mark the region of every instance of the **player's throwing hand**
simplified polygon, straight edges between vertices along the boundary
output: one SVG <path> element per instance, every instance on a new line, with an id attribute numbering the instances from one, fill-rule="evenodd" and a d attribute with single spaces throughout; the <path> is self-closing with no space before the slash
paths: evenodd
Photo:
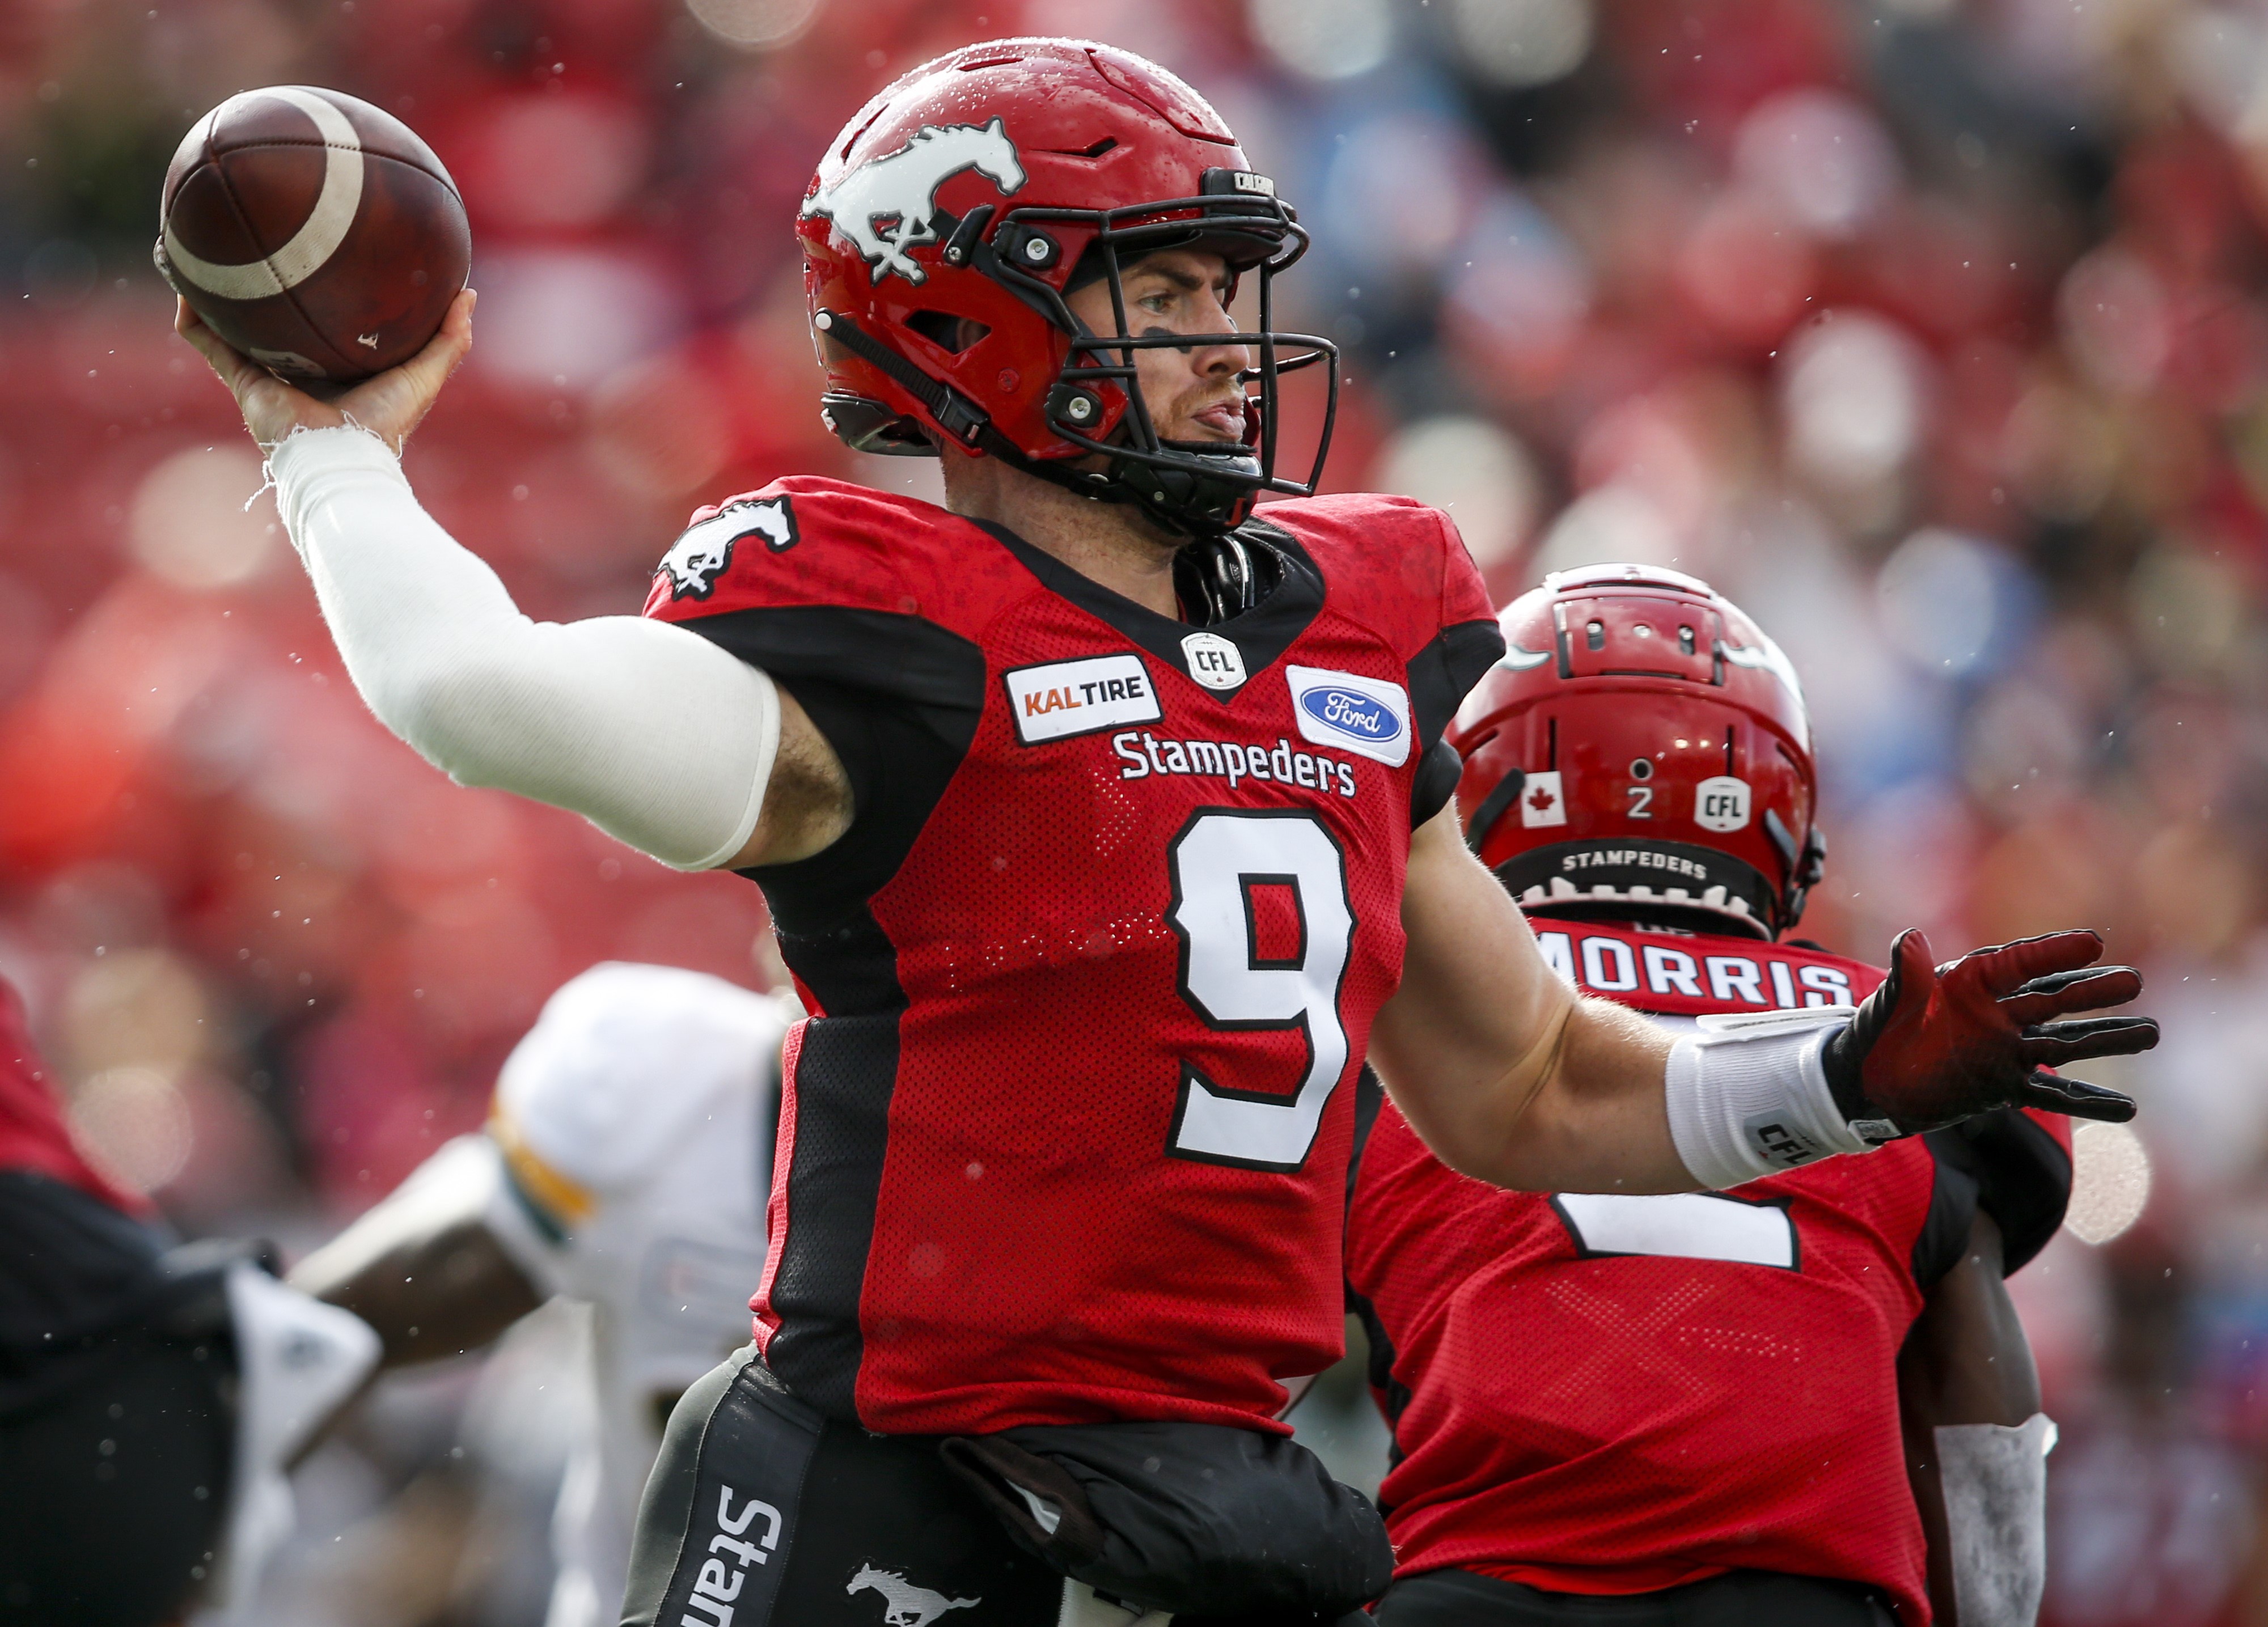
<path id="1" fill-rule="evenodd" d="M 2126 1004 L 2140 994 L 2143 980 L 2131 967 L 2094 965 L 2103 946 L 2093 931 L 2066 931 L 1979 950 L 1939 967 L 1922 932 L 1909 929 L 1894 943 L 1889 977 L 1859 1007 L 1851 1025 L 1827 1043 L 1822 1062 L 1838 1104 L 1854 1122 L 1886 1119 L 1906 1133 L 1924 1130 L 2005 1104 L 2036 1108 L 2086 1118 L 2123 1123 L 2135 1115 L 2134 1101 L 2121 1093 L 2044 1071 L 2054 1064 L 2150 1049 L 2160 1037 L 2155 1020 L 2139 1016 L 2063 1020 L 2072 1013 Z"/>
<path id="2" fill-rule="evenodd" d="M 336 427 L 351 422 L 378 435 L 397 453 L 438 397 L 440 389 L 471 348 L 475 290 L 460 291 L 432 341 L 409 361 L 369 378 L 328 401 L 319 400 L 230 346 L 204 323 L 185 300 L 177 302 L 176 331 L 199 351 L 235 397 L 254 438 L 265 452 L 296 429 Z"/>

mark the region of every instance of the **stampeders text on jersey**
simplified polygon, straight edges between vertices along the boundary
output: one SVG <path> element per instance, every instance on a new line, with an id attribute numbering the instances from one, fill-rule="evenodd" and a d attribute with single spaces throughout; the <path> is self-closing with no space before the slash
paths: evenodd
<path id="1" fill-rule="evenodd" d="M 1273 747 L 1232 741 L 1160 740 L 1147 731 L 1129 731 L 1112 736 L 1113 751 L 1125 762 L 1118 770 L 1121 779 L 1136 780 L 1156 775 L 1205 775 L 1226 778 L 1232 789 L 1243 778 L 1281 783 L 1351 799 L 1356 795 L 1357 786 L 1353 765 L 1322 755 L 1293 750 L 1286 737 L 1279 737 Z"/>

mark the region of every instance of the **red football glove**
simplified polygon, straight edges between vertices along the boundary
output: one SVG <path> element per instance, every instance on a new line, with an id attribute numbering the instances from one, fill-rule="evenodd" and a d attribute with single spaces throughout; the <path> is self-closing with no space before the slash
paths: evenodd
<path id="1" fill-rule="evenodd" d="M 1936 967 L 1923 933 L 1909 929 L 1895 940 L 1888 979 L 1861 1005 L 1849 1027 L 1829 1041 L 1822 1060 L 1838 1106 L 1852 1122 L 1886 1119 L 1910 1134 L 2005 1106 L 2030 1107 L 2085 1118 L 2122 1123 L 2134 1116 L 2135 1102 L 2120 1093 L 2044 1071 L 2051 1065 L 2149 1049 L 2160 1037 L 2155 1020 L 2136 1016 L 2052 1021 L 2065 1014 L 2127 1003 L 2142 990 L 2141 976 L 2129 967 L 2092 965 L 2102 952 L 2101 937 L 2089 931 L 2066 931 L 1978 951 Z"/>

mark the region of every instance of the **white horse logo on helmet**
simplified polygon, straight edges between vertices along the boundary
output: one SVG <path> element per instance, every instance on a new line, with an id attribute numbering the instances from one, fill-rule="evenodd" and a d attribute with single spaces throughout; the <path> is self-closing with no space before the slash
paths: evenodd
<path id="1" fill-rule="evenodd" d="M 926 271 L 908 256 L 907 250 L 937 240 L 935 195 L 946 179 L 973 167 L 991 179 L 1005 195 L 1023 187 L 1027 176 L 998 115 L 983 125 L 923 126 L 899 151 L 865 162 L 804 202 L 802 216 L 828 218 L 869 261 L 875 283 L 895 271 L 916 285 L 926 281 Z"/>
<path id="2" fill-rule="evenodd" d="M 846 1594 L 854 1594 L 865 1589 L 880 1593 L 886 1602 L 886 1627 L 926 1627 L 948 1611 L 974 1608 L 982 1599 L 948 1598 L 938 1592 L 913 1585 L 900 1572 L 880 1571 L 870 1564 L 861 1567 L 846 1588 Z"/>

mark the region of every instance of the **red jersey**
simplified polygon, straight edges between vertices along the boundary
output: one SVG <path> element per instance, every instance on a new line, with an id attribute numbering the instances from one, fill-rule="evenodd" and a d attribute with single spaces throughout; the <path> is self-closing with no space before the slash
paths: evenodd
<path id="1" fill-rule="evenodd" d="M 1503 649 L 1477 572 L 1444 517 L 1406 499 L 1357 496 L 1273 504 L 1241 531 L 1270 580 L 1253 608 L 1202 629 L 1133 604 L 1009 534 L 910 499 L 800 476 L 702 514 L 663 563 L 646 614 L 685 623 L 765 670 L 801 703 L 843 760 L 857 811 L 851 831 L 815 858 L 760 871 L 786 960 L 815 1016 L 790 1038 L 756 1336 L 774 1373 L 808 1403 L 881 1432 L 942 1433 L 1139 1417 L 1273 1428 L 1285 1377 L 1320 1372 L 1341 1351 L 1340 1248 L 1358 1071 L 1373 1017 L 1402 972 L 1400 908 L 1415 799 L 1445 800 L 1454 772 L 1422 771 L 1458 701 Z"/>
<path id="2" fill-rule="evenodd" d="M 1458 1175 L 1436 1161 L 1388 1104 L 1361 1152 L 1348 1226 L 1349 1285 L 1373 1339 L 1373 1379 L 1393 1424 L 1396 1462 L 1381 1489 L 1403 1576 L 1451 1566 L 1553 1591 L 1612 1594 L 1656 1591 L 1738 1568 L 1837 1578 L 1881 1588 L 1910 1624 L 1927 1622 L 1924 1538 L 1905 1471 L 1894 1364 L 1927 1289 L 1962 1256 L 1980 1193 L 2010 1211 L 2010 1270 L 2046 1240 L 2068 1192 L 2068 1147 L 2028 1117 L 1908 1139 L 1719 1193 L 1636 1197 L 1509 1193 Z M 1584 990 L 1677 1022 L 1702 1012 L 1836 1004 L 1870 993 L 1884 975 L 1873 967 L 1785 945 L 1542 919 L 1533 922 L 1547 959 Z"/>
<path id="3" fill-rule="evenodd" d="M 80 1154 L 72 1142 L 49 1081 L 50 1072 L 31 1043 L 21 1001 L 11 986 L 0 980 L 0 1170 L 31 1170 L 74 1187 L 109 1205 L 138 1217 L 151 1212 L 146 1201 L 111 1182 Z"/>

